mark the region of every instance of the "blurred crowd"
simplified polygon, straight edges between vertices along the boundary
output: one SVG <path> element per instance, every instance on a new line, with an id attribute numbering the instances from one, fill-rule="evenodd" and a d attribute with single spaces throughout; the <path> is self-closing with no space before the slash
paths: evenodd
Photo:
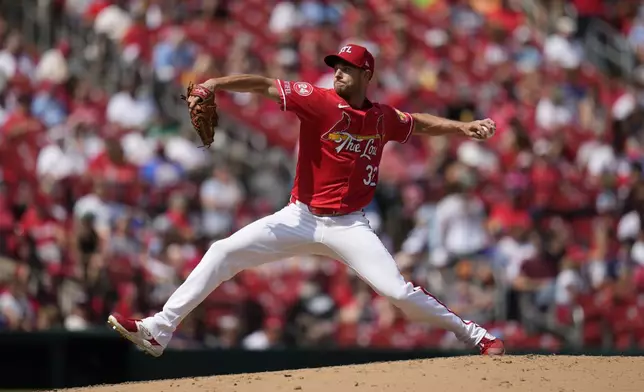
<path id="1" fill-rule="evenodd" d="M 0 1 L 0 323 L 0 330 L 87 329 L 102 325 L 111 311 L 138 318 L 156 311 L 199 261 L 210 243 L 285 205 L 292 181 L 299 122 L 273 103 L 247 94 L 222 94 L 217 97 L 222 121 L 211 150 L 200 149 L 179 96 L 189 82 L 235 73 L 255 73 L 330 87 L 333 75 L 321 59 L 348 41 L 365 45 L 375 54 L 378 68 L 369 96 L 405 111 L 427 112 L 463 121 L 487 117 L 497 121 L 497 136 L 485 144 L 460 138 L 414 138 L 406 144 L 385 147 L 376 199 L 365 209 L 372 226 L 390 250 L 406 278 L 425 287 L 462 316 L 487 326 L 511 348 L 556 349 L 565 345 L 627 348 L 644 345 L 644 195 L 642 134 L 644 75 L 639 65 L 644 56 L 644 2 L 588 0 L 295 0 L 289 1 L 241 0 L 8 0 Z M 339 262 L 316 257 L 296 257 L 242 273 L 216 290 L 183 324 L 171 344 L 175 347 L 241 347 L 257 350 L 284 346 L 461 347 L 449 333 L 407 321 Z M 636 62 L 632 69 L 598 65 L 588 57 L 588 36 L 598 25 L 626 43 Z"/>

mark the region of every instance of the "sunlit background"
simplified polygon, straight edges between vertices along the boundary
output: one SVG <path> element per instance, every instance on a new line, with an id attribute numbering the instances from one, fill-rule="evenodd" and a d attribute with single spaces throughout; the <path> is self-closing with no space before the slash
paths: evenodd
<path id="1" fill-rule="evenodd" d="M 367 46 L 376 55 L 377 71 L 369 97 L 409 112 L 427 112 L 465 121 L 490 117 L 498 123 L 497 136 L 484 144 L 460 138 L 413 139 L 406 145 L 391 144 L 385 149 L 376 200 L 367 208 L 368 219 L 397 261 L 406 278 L 425 287 L 462 316 L 485 326 L 511 349 L 557 350 L 562 347 L 644 348 L 644 183 L 642 179 L 644 100 L 644 9 L 642 1 L 560 0 L 312 0 L 290 1 L 252 0 L 2 0 L 0 24 L 0 330 L 107 330 L 104 323 L 110 311 L 141 318 L 159 309 L 196 264 L 210 243 L 281 207 L 288 201 L 300 122 L 272 102 L 246 94 L 218 94 L 221 125 L 211 150 L 201 150 L 180 97 L 188 82 L 237 73 L 254 73 L 329 87 L 332 75 L 321 59 L 349 41 Z M 285 347 L 463 348 L 450 333 L 408 321 L 336 260 L 298 256 L 243 273 L 221 286 L 185 321 L 171 343 L 174 348 L 235 347 L 256 350 Z"/>

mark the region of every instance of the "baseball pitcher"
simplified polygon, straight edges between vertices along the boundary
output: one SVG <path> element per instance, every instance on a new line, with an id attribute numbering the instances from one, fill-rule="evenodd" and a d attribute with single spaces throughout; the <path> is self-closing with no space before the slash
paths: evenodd
<path id="1" fill-rule="evenodd" d="M 402 277 L 393 258 L 371 228 L 362 210 L 374 197 L 383 147 L 390 142 L 406 143 L 412 135 L 459 135 L 484 140 L 494 135 L 496 124 L 489 119 L 464 123 L 427 114 L 402 112 L 390 106 L 370 101 L 365 95 L 375 70 L 374 57 L 362 46 L 349 44 L 341 48 L 339 52 L 325 57 L 324 62 L 335 70 L 333 89 L 323 89 L 303 81 L 278 80 L 256 75 L 237 75 L 211 79 L 199 85 L 189 85 L 186 97 L 193 125 L 207 147 L 211 144 L 218 119 L 216 111 L 215 94 L 218 90 L 259 94 L 278 103 L 282 110 L 294 113 L 301 122 L 297 168 L 289 204 L 282 209 L 241 229 L 228 238 L 215 242 L 186 280 L 171 296 L 160 312 L 143 320 L 127 319 L 117 314 L 109 315 L 108 323 L 119 333 L 153 356 L 160 356 L 183 319 L 223 282 L 245 269 L 276 260 L 304 254 L 321 255 L 342 261 L 379 294 L 384 296 L 403 311 L 410 319 L 426 322 L 453 332 L 459 340 L 479 349 L 483 355 L 504 355 L 504 344 L 476 323 L 462 319 L 424 289 L 414 286 Z"/>

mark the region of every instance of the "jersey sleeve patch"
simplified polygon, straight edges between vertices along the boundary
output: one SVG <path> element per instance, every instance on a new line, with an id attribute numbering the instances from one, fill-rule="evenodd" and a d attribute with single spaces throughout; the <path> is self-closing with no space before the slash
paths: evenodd
<path id="1" fill-rule="evenodd" d="M 293 86 L 294 89 L 297 94 L 304 97 L 311 95 L 313 92 L 313 87 L 310 83 L 306 82 L 295 82 Z"/>
<path id="2" fill-rule="evenodd" d="M 314 86 L 310 83 L 302 81 L 288 81 L 277 79 L 276 83 L 280 97 L 279 103 L 281 110 L 291 112 L 295 114 L 301 119 L 305 119 L 309 120 L 322 117 L 326 114 L 323 105 L 327 98 L 321 89 Z"/>

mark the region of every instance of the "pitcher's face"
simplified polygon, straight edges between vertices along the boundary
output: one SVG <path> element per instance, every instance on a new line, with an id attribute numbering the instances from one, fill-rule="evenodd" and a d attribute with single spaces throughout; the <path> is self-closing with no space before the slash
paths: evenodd
<path id="1" fill-rule="evenodd" d="M 339 96 L 347 100 L 355 94 L 363 93 L 366 92 L 367 86 L 371 77 L 371 71 L 361 69 L 349 64 L 340 62 L 333 67 L 335 71 L 334 76 L 334 89 Z"/>

